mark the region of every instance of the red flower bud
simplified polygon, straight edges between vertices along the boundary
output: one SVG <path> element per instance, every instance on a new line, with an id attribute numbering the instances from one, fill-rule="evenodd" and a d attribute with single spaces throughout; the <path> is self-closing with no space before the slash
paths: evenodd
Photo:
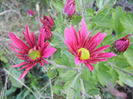
<path id="1" fill-rule="evenodd" d="M 128 35 L 126 36 L 122 38 L 121 38 L 115 42 L 114 46 L 117 50 L 118 52 L 122 52 L 126 51 L 129 46 L 129 38 L 126 38 L 131 35 Z"/>
<path id="2" fill-rule="evenodd" d="M 45 39 L 47 40 L 51 40 L 52 36 L 51 30 L 46 26 L 43 26 L 44 31 L 45 30 L 44 34 L 45 32 Z"/>
<path id="3" fill-rule="evenodd" d="M 33 12 L 30 8 L 28 11 L 28 12 L 31 17 L 35 15 L 34 10 Z"/>
<path id="4" fill-rule="evenodd" d="M 43 26 L 47 26 L 48 28 L 52 28 L 54 25 L 55 24 L 50 14 L 49 13 L 49 17 L 45 15 L 43 15 L 43 19 L 42 20 L 39 16 L 41 23 L 42 21 Z"/>
<path id="5" fill-rule="evenodd" d="M 65 5 L 63 9 L 65 14 L 68 14 L 70 18 L 71 16 L 72 18 L 72 16 L 75 12 L 76 7 L 75 2 L 75 0 L 67 0 L 67 4 Z"/>

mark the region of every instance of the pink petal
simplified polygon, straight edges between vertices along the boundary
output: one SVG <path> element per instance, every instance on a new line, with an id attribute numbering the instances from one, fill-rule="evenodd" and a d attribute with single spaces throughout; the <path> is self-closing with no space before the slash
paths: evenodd
<path id="1" fill-rule="evenodd" d="M 91 43 L 89 47 L 87 48 L 91 51 L 94 50 L 103 40 L 106 35 L 106 33 L 102 33 L 98 35 L 94 38 L 96 39 L 91 40 Z"/>
<path id="2" fill-rule="evenodd" d="M 23 48 L 21 48 L 18 46 L 12 43 L 8 42 L 9 45 L 16 48 L 20 50 L 23 50 Z"/>
<path id="3" fill-rule="evenodd" d="M 26 36 L 25 32 L 22 32 L 24 36 L 30 47 L 33 47 L 33 45 L 31 41 L 27 35 Z"/>
<path id="4" fill-rule="evenodd" d="M 94 43 L 95 39 L 96 41 L 99 36 L 100 32 L 99 30 L 99 32 L 94 35 L 94 36 L 89 38 L 88 42 L 86 43 L 85 48 L 89 49 Z"/>
<path id="5" fill-rule="evenodd" d="M 90 51 L 91 55 L 92 55 L 97 53 L 101 51 L 105 51 L 104 50 L 110 47 L 110 45 L 105 45 L 107 46 L 103 46 L 98 48 L 91 52 Z"/>
<path id="6" fill-rule="evenodd" d="M 96 64 L 98 63 L 92 60 L 87 60 L 87 62 L 92 64 Z"/>
<path id="7" fill-rule="evenodd" d="M 75 29 L 71 26 L 70 27 L 70 31 L 72 35 L 71 37 L 74 44 L 75 45 L 79 44 L 78 43 L 78 37 Z"/>
<path id="8" fill-rule="evenodd" d="M 49 64 L 45 59 L 41 58 L 44 62 L 44 63 Z"/>
<path id="9" fill-rule="evenodd" d="M 42 57 L 47 58 L 51 56 L 56 50 L 54 47 L 48 47 L 44 50 L 43 55 Z"/>
<path id="10" fill-rule="evenodd" d="M 22 51 L 16 49 L 11 46 L 9 47 L 15 52 L 21 54 L 25 54 L 25 51 L 24 53 L 22 49 Z"/>
<path id="11" fill-rule="evenodd" d="M 111 58 L 115 56 L 116 56 L 116 54 L 109 52 L 107 53 L 99 53 L 97 57 L 102 58 Z"/>
<path id="12" fill-rule="evenodd" d="M 75 57 L 74 61 L 75 61 L 76 66 L 84 62 L 83 60 L 79 60 L 79 57 Z"/>
<path id="13" fill-rule="evenodd" d="M 38 46 L 42 47 L 41 46 L 43 45 L 45 37 L 45 30 L 43 28 L 42 30 L 40 26 L 40 33 L 38 39 Z"/>
<path id="14" fill-rule="evenodd" d="M 86 24 L 83 18 L 82 17 L 81 26 L 81 33 L 82 37 L 85 37 L 87 34 L 87 29 Z"/>
<path id="15" fill-rule="evenodd" d="M 50 43 L 49 44 L 46 40 L 45 44 L 44 42 L 41 48 L 41 52 L 40 50 L 41 55 L 43 55 L 43 51 L 48 47 L 49 47 Z"/>
<path id="16" fill-rule="evenodd" d="M 20 79 L 24 78 L 30 69 L 34 67 L 33 66 L 37 64 L 38 63 L 36 63 L 32 65 L 25 70 L 22 74 L 19 79 L 22 80 Z"/>
<path id="17" fill-rule="evenodd" d="M 44 66 L 44 63 L 41 61 L 39 61 L 40 66 Z"/>
<path id="18" fill-rule="evenodd" d="M 87 41 L 87 40 L 89 37 L 91 30 L 87 33 L 87 34 L 85 38 L 83 38 L 83 41 L 81 46 L 84 47 L 86 45 Z"/>
<path id="19" fill-rule="evenodd" d="M 33 41 L 32 41 L 34 46 L 37 46 L 36 38 L 33 32 L 32 33 L 32 37 Z"/>
<path id="20" fill-rule="evenodd" d="M 22 40 L 15 35 L 13 33 L 9 32 L 9 35 L 12 41 L 18 46 L 23 49 L 27 51 L 30 49 Z"/>
<path id="21" fill-rule="evenodd" d="M 33 64 L 26 64 L 28 65 L 24 66 L 18 70 L 23 70 L 23 69 L 32 65 Z"/>
<path id="22" fill-rule="evenodd" d="M 10 66 L 14 68 L 15 67 L 19 67 L 23 65 L 27 64 L 27 61 L 25 61 L 21 63 L 16 65 Z"/>
<path id="23" fill-rule="evenodd" d="M 106 59 L 94 59 L 93 61 L 101 62 L 106 61 L 108 60 Z"/>
<path id="24" fill-rule="evenodd" d="M 85 63 L 85 64 L 90 71 L 93 71 L 94 69 L 92 65 L 86 62 Z"/>
<path id="25" fill-rule="evenodd" d="M 26 58 L 22 57 L 18 57 L 17 55 L 18 58 L 22 60 L 26 60 Z"/>
<path id="26" fill-rule="evenodd" d="M 74 49 L 72 44 L 66 41 L 64 41 L 68 48 L 73 52 L 75 52 L 75 49 Z"/>

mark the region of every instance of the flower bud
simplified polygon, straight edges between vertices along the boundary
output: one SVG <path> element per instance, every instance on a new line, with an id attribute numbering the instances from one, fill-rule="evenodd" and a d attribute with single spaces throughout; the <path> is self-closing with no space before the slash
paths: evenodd
<path id="1" fill-rule="evenodd" d="M 73 17 L 72 16 L 75 12 L 76 7 L 75 2 L 75 0 L 67 0 L 67 4 L 64 6 L 63 10 L 65 14 L 69 15 L 69 17 Z"/>
<path id="2" fill-rule="evenodd" d="M 129 38 L 126 38 L 131 35 L 128 35 L 126 36 L 122 38 L 121 38 L 114 43 L 114 46 L 117 51 L 118 52 L 122 52 L 126 51 L 129 46 Z"/>
<path id="3" fill-rule="evenodd" d="M 29 8 L 28 12 L 31 17 L 33 17 L 35 14 L 35 12 L 30 9 Z"/>
<path id="4" fill-rule="evenodd" d="M 45 30 L 44 34 L 45 32 L 45 40 L 49 40 L 50 41 L 51 40 L 53 35 L 52 34 L 51 30 L 46 26 L 43 26 L 44 31 Z"/>
<path id="5" fill-rule="evenodd" d="M 41 23 L 42 21 L 43 26 L 46 26 L 51 29 L 53 28 L 55 24 L 50 14 L 49 13 L 49 17 L 45 15 L 44 14 L 43 19 L 40 18 Z"/>

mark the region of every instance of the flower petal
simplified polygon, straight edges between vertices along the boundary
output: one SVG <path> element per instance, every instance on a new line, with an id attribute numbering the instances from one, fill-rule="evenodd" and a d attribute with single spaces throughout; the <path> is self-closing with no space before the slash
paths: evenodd
<path id="1" fill-rule="evenodd" d="M 26 64 L 28 65 L 24 66 L 18 70 L 22 70 L 27 67 L 31 66 L 31 64 Z"/>
<path id="2" fill-rule="evenodd" d="M 27 45 L 19 38 L 15 35 L 13 33 L 9 32 L 9 35 L 12 41 L 18 46 L 23 49 L 27 51 L 30 49 L 28 45 Z"/>
<path id="3" fill-rule="evenodd" d="M 83 60 L 79 60 L 79 57 L 75 57 L 74 61 L 75 61 L 76 66 L 84 62 Z"/>
<path id="4" fill-rule="evenodd" d="M 43 55 L 42 57 L 47 58 L 51 56 L 56 50 L 54 47 L 48 47 L 44 50 Z"/>
<path id="5" fill-rule="evenodd" d="M 85 64 L 90 71 L 93 71 L 94 69 L 92 65 L 86 62 L 85 63 Z"/>
<path id="6" fill-rule="evenodd" d="M 90 50 L 91 55 L 94 54 L 98 53 L 99 52 L 103 51 L 111 46 L 109 45 L 105 45 L 107 46 L 103 46 L 96 49 L 91 52 Z"/>
<path id="7" fill-rule="evenodd" d="M 40 66 L 44 66 L 44 63 L 41 61 L 39 61 Z"/>
<path id="8" fill-rule="evenodd" d="M 81 26 L 81 34 L 82 38 L 86 36 L 87 34 L 87 29 L 86 24 L 83 18 L 82 17 Z"/>
<path id="9" fill-rule="evenodd" d="M 43 63 L 49 64 L 46 60 L 42 58 L 42 60 L 45 62 Z"/>
<path id="10" fill-rule="evenodd" d="M 106 53 L 98 53 L 98 56 L 96 57 L 103 58 L 111 58 L 118 55 L 115 54 L 110 52 Z"/>
<path id="11" fill-rule="evenodd" d="M 34 67 L 34 65 L 38 64 L 37 63 L 36 61 L 36 63 L 27 68 L 22 74 L 19 79 L 21 80 L 21 79 L 25 77 L 29 70 Z"/>
<path id="12" fill-rule="evenodd" d="M 16 65 L 10 66 L 14 68 L 15 67 L 19 67 L 23 65 L 27 64 L 27 61 L 25 61 L 21 63 Z"/>

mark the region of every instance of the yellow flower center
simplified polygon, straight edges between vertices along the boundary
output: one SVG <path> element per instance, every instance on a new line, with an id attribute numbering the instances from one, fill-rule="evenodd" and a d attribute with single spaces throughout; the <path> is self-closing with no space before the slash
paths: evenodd
<path id="1" fill-rule="evenodd" d="M 39 50 L 31 51 L 33 49 L 30 49 L 28 55 L 32 60 L 38 60 L 36 59 L 42 57 L 41 56 Z M 38 58 L 36 58 L 36 57 L 37 57 Z"/>
<path id="2" fill-rule="evenodd" d="M 80 59 L 82 60 L 86 60 L 90 58 L 90 54 L 88 50 L 84 48 L 80 48 L 79 50 L 78 48 L 78 56 L 80 51 L 81 51 L 81 55 Z"/>

